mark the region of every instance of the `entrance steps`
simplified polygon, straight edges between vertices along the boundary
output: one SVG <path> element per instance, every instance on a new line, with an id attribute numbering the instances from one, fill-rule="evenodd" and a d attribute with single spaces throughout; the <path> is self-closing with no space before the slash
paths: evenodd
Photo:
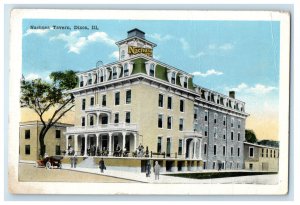
<path id="1" fill-rule="evenodd" d="M 77 165 L 77 167 L 86 168 L 98 168 L 97 164 L 95 164 L 94 159 L 93 157 L 88 157 L 85 159 Z"/>

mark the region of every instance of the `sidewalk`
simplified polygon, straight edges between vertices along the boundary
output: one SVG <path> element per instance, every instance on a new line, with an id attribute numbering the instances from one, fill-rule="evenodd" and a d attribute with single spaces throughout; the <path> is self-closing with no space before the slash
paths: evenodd
<path id="1" fill-rule="evenodd" d="M 163 183 L 167 184 L 172 183 L 183 184 L 187 184 L 191 183 L 196 184 L 278 184 L 278 174 L 270 175 L 259 175 L 253 176 L 231 177 L 224 178 L 204 179 L 192 179 L 180 177 L 167 176 L 162 174 L 159 176 L 159 180 L 155 180 L 155 177 L 152 171 L 150 178 L 149 176 L 147 178 L 145 173 L 138 173 L 122 171 L 110 170 L 104 170 L 104 173 L 100 173 L 100 170 L 97 168 L 85 168 L 79 167 L 75 168 L 71 168 L 69 164 L 63 164 L 62 169 L 90 173 L 101 175 L 130 180 L 143 183 Z"/>

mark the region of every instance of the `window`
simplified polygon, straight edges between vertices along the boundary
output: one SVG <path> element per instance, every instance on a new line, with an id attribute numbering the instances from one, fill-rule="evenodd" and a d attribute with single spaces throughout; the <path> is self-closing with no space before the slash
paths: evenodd
<path id="1" fill-rule="evenodd" d="M 106 95 L 103 95 L 102 98 L 102 106 L 105 107 L 106 105 Z"/>
<path id="2" fill-rule="evenodd" d="M 205 160 L 203 163 L 203 168 L 204 170 L 207 169 L 207 162 Z"/>
<path id="3" fill-rule="evenodd" d="M 249 157 L 254 157 L 254 149 L 255 148 L 251 147 L 249 149 Z"/>
<path id="4" fill-rule="evenodd" d="M 164 115 L 160 114 L 158 116 L 158 128 L 163 128 L 163 116 Z"/>
<path id="5" fill-rule="evenodd" d="M 178 151 L 178 155 L 182 155 L 182 154 L 183 140 L 181 139 L 179 139 Z"/>
<path id="6" fill-rule="evenodd" d="M 172 117 L 170 116 L 168 116 L 167 121 L 167 127 L 168 129 L 172 129 Z"/>
<path id="7" fill-rule="evenodd" d="M 269 151 L 270 150 L 266 149 L 266 156 L 268 159 L 268 155 Z"/>
<path id="8" fill-rule="evenodd" d="M 240 154 L 240 148 L 238 148 L 237 151 L 237 155 L 239 158 Z"/>
<path id="9" fill-rule="evenodd" d="M 125 122 L 128 123 L 130 123 L 130 119 L 131 121 L 130 116 L 130 112 L 126 112 Z"/>
<path id="10" fill-rule="evenodd" d="M 100 82 L 103 82 L 104 80 L 103 74 L 103 70 L 100 70 Z"/>
<path id="11" fill-rule="evenodd" d="M 208 154 L 207 153 L 207 144 L 205 142 L 204 147 L 204 155 Z"/>
<path id="12" fill-rule="evenodd" d="M 115 113 L 114 118 L 114 123 L 119 123 L 119 113 Z"/>
<path id="13" fill-rule="evenodd" d="M 226 116 L 223 116 L 223 125 L 226 126 Z"/>
<path id="14" fill-rule="evenodd" d="M 30 130 L 25 130 L 25 139 L 30 139 Z"/>
<path id="15" fill-rule="evenodd" d="M 251 162 L 249 165 L 249 169 L 252 170 L 253 168 L 253 164 Z"/>
<path id="16" fill-rule="evenodd" d="M 125 57 L 125 51 L 123 49 L 121 52 L 121 59 L 122 61 Z"/>
<path id="17" fill-rule="evenodd" d="M 56 130 L 56 138 L 61 138 L 61 130 Z"/>
<path id="18" fill-rule="evenodd" d="M 180 100 L 180 112 L 184 112 L 184 100 Z M 197 118 L 196 116 L 196 119 L 194 115 L 194 117 L 196 120 Z"/>
<path id="19" fill-rule="evenodd" d="M 116 92 L 115 95 L 115 105 L 120 105 L 120 92 Z"/>
<path id="20" fill-rule="evenodd" d="M 90 126 L 93 126 L 94 124 L 94 116 L 90 116 Z"/>
<path id="21" fill-rule="evenodd" d="M 233 142 L 234 138 L 234 133 L 235 132 L 231 131 L 231 139 Z"/>
<path id="22" fill-rule="evenodd" d="M 214 137 L 217 138 L 217 127 L 214 127 Z"/>
<path id="23" fill-rule="evenodd" d="M 226 154 L 226 148 L 227 147 L 223 146 L 223 156 L 227 155 Z"/>
<path id="24" fill-rule="evenodd" d="M 233 147 L 231 147 L 231 156 L 233 156 Z"/>
<path id="25" fill-rule="evenodd" d="M 168 104 L 167 108 L 169 109 L 172 109 L 172 97 L 170 96 L 168 96 L 168 103 L 167 106 Z"/>
<path id="26" fill-rule="evenodd" d="M 113 68 L 112 72 L 113 70 L 112 78 L 115 79 L 117 78 L 117 71 L 116 67 L 113 67 Z"/>
<path id="27" fill-rule="evenodd" d="M 171 81 L 172 84 L 175 84 L 176 82 L 176 73 L 174 72 L 172 72 Z"/>
<path id="28" fill-rule="evenodd" d="M 155 71 L 155 67 L 154 69 L 155 65 L 153 64 L 151 64 L 150 67 L 150 74 L 149 72 L 150 76 L 154 77 Z"/>
<path id="29" fill-rule="evenodd" d="M 88 85 L 91 85 L 92 83 L 92 76 L 90 72 L 88 75 Z"/>
<path id="30" fill-rule="evenodd" d="M 214 156 L 216 156 L 217 152 L 217 145 L 214 145 Z"/>
<path id="31" fill-rule="evenodd" d="M 56 145 L 55 149 L 55 153 L 56 155 L 60 155 L 61 154 L 60 145 Z"/>
<path id="32" fill-rule="evenodd" d="M 214 123 L 216 124 L 217 123 L 217 119 L 218 115 L 217 113 L 214 113 Z"/>
<path id="33" fill-rule="evenodd" d="M 238 128 L 242 127 L 241 126 L 241 120 L 238 120 Z"/>
<path id="34" fill-rule="evenodd" d="M 240 133 L 238 133 L 238 141 L 240 141 Z"/>
<path id="35" fill-rule="evenodd" d="M 234 127 L 234 118 L 231 118 L 231 127 Z"/>
<path id="36" fill-rule="evenodd" d="M 171 156 L 171 139 L 169 138 L 167 138 L 166 149 L 166 156 L 169 157 Z"/>
<path id="37" fill-rule="evenodd" d="M 181 119 L 179 119 L 179 130 L 182 131 L 183 131 L 183 125 L 184 121 L 181 117 Z"/>
<path id="38" fill-rule="evenodd" d="M 81 75 L 79 82 L 80 80 L 80 87 L 83 87 L 84 83 L 83 78 Z"/>
<path id="39" fill-rule="evenodd" d="M 264 149 L 262 147 L 261 152 L 261 157 L 264 157 Z"/>
<path id="40" fill-rule="evenodd" d="M 225 141 L 226 137 L 226 129 L 223 129 L 223 138 Z"/>
<path id="41" fill-rule="evenodd" d="M 25 155 L 30 155 L 30 145 L 25 145 Z"/>
<path id="42" fill-rule="evenodd" d="M 270 158 L 274 157 L 273 156 L 273 150 L 270 150 Z"/>
<path id="43" fill-rule="evenodd" d="M 204 121 L 206 121 L 207 123 L 208 119 L 208 111 L 205 111 L 205 114 Z"/>
<path id="44" fill-rule="evenodd" d="M 188 86 L 188 78 L 186 77 L 184 77 L 184 88 L 187 88 Z"/>
<path id="45" fill-rule="evenodd" d="M 126 104 L 130 104 L 131 102 L 131 90 L 127 90 L 126 93 Z"/>
<path id="46" fill-rule="evenodd" d="M 128 76 L 129 74 L 128 63 L 125 63 L 124 66 L 124 77 Z"/>
<path id="47" fill-rule="evenodd" d="M 82 126 L 85 126 L 85 117 L 83 117 L 82 116 L 81 121 Z"/>
<path id="48" fill-rule="evenodd" d="M 90 100 L 90 106 L 94 106 L 94 97 L 91 97 Z"/>
<path id="49" fill-rule="evenodd" d="M 205 131 L 204 132 L 205 136 L 208 136 L 208 126 L 205 126 Z"/>
<path id="50" fill-rule="evenodd" d="M 158 106 L 161 107 L 163 107 L 163 95 L 161 94 L 159 94 Z"/>
<path id="51" fill-rule="evenodd" d="M 198 109 L 194 109 L 194 119 L 197 120 L 198 116 L 197 115 Z"/>
<path id="52" fill-rule="evenodd" d="M 162 143 L 162 137 L 158 137 L 157 146 L 157 153 L 161 153 L 162 149 L 161 151 Z"/>
<path id="53" fill-rule="evenodd" d="M 82 110 L 85 110 L 86 103 L 86 99 L 82 99 Z"/>

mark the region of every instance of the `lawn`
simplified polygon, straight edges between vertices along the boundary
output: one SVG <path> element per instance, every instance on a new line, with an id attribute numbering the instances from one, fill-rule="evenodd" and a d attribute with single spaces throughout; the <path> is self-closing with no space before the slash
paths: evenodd
<path id="1" fill-rule="evenodd" d="M 277 174 L 277 172 L 215 172 L 211 173 L 189 173 L 171 174 L 165 174 L 168 176 L 181 177 L 185 178 L 200 179 L 206 179 L 217 178 L 234 177 L 247 176 L 260 175 L 264 175 Z"/>

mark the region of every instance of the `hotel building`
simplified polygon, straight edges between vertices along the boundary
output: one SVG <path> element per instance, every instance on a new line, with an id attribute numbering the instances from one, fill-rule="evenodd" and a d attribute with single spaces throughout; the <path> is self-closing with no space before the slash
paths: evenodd
<path id="1" fill-rule="evenodd" d="M 139 145 L 148 148 L 150 158 L 158 161 L 166 171 L 178 171 L 208 169 L 216 169 L 221 162 L 223 169 L 242 169 L 244 165 L 245 120 L 248 115 L 245 111 L 245 103 L 235 98 L 235 92 L 230 92 L 228 96 L 202 87 L 193 83 L 193 76 L 184 71 L 159 61 L 153 58 L 153 51 L 157 44 L 146 40 L 144 32 L 137 29 L 129 30 L 126 39 L 116 42 L 119 49 L 119 61 L 104 65 L 99 64 L 94 68 L 77 74 L 79 81 L 79 86 L 70 91 L 75 97 L 75 127 L 68 127 L 66 131 L 66 141 L 71 140 L 77 155 L 88 156 L 88 148 L 95 146 L 101 150 L 108 149 L 109 153 L 107 158 L 111 158 L 118 145 L 124 150 L 125 147 L 129 155 L 124 161 L 137 160 L 133 153 Z M 143 156 L 137 164 L 143 163 Z"/>

